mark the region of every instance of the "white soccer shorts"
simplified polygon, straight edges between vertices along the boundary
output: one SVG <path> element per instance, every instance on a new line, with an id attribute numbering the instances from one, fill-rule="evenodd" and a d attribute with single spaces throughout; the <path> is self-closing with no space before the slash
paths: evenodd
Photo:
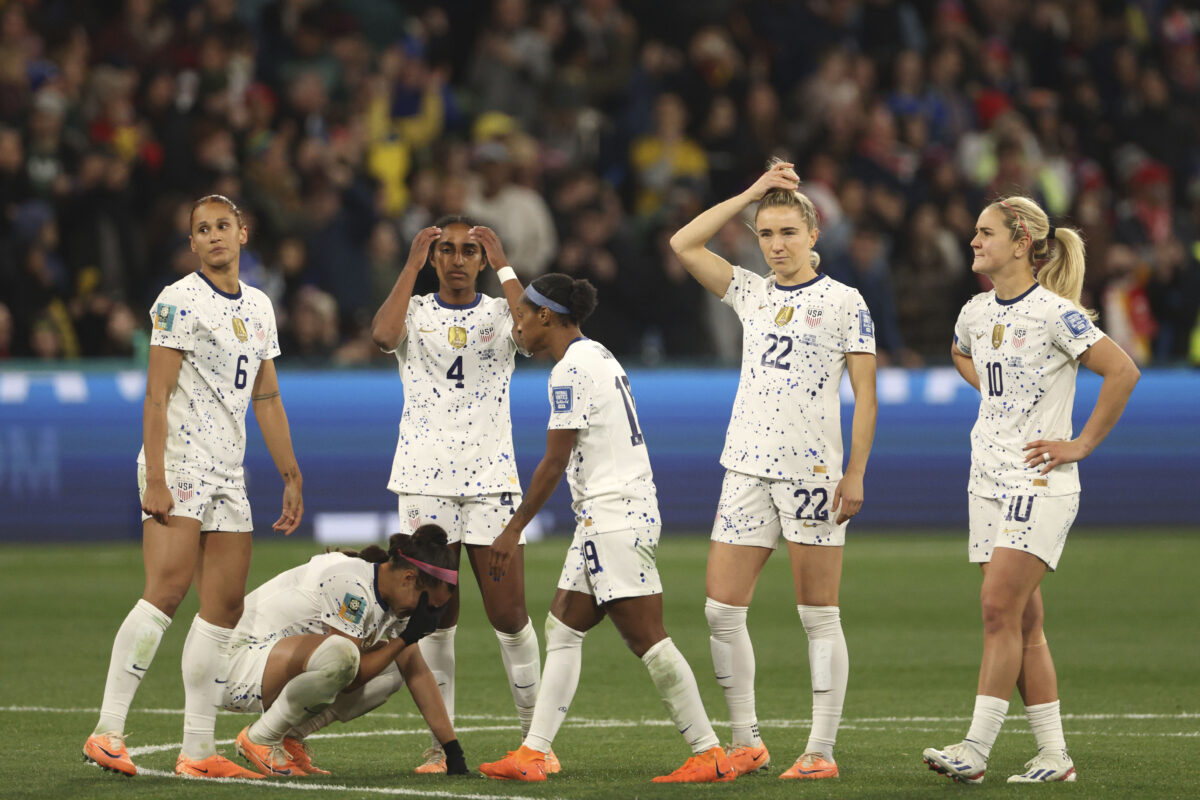
<path id="1" fill-rule="evenodd" d="M 560 589 L 592 595 L 601 604 L 624 598 L 661 594 L 662 586 L 656 563 L 656 552 L 661 526 L 656 525 L 632 529 L 583 535 L 583 527 L 577 527 L 573 541 L 567 553 L 558 585 Z"/>
<path id="2" fill-rule="evenodd" d="M 814 482 L 766 479 L 727 469 L 710 540 L 723 543 L 776 549 L 781 532 L 785 540 L 801 544 L 828 546 L 844 546 L 848 520 L 839 525 L 835 523 L 836 513 L 832 508 L 836 482 Z"/>
<path id="3" fill-rule="evenodd" d="M 1071 526 L 1079 509 L 1079 493 L 1049 496 L 1015 495 L 1003 498 L 991 498 L 969 494 L 969 560 L 973 563 L 990 563 L 994 547 L 1004 547 L 1031 553 L 1047 564 L 1050 571 L 1056 570 Z"/>
<path id="4" fill-rule="evenodd" d="M 519 491 L 461 497 L 406 494 L 398 495 L 398 511 L 402 527 L 414 531 L 424 524 L 437 524 L 446 531 L 449 543 L 489 546 L 504 529 L 523 497 Z M 527 543 L 523 532 L 519 540 L 520 545 Z"/>
<path id="5" fill-rule="evenodd" d="M 168 469 L 165 474 L 167 484 L 175 504 L 170 512 L 170 516 L 183 517 L 200 520 L 202 532 L 252 532 L 253 526 L 250 506 L 244 487 L 227 487 L 205 483 Z M 139 500 L 144 493 L 146 486 L 146 468 L 139 464 L 138 471 Z M 152 517 L 143 512 L 140 519 L 144 522 Z"/>

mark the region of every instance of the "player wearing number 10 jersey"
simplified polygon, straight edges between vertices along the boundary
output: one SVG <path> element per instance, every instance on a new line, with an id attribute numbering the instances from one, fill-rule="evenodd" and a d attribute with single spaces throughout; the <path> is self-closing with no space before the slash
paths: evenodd
<path id="1" fill-rule="evenodd" d="M 1056 674 L 1043 628 L 1044 610 L 1040 584 L 1047 571 L 1055 570 L 1080 502 L 1076 462 L 1087 456 L 1115 425 L 1138 378 L 1138 369 L 1121 349 L 1096 329 L 1080 302 L 1084 276 L 1084 243 L 1077 230 L 1053 227 L 1044 211 L 1029 197 L 1012 197 L 992 202 L 977 219 L 972 270 L 991 279 L 995 290 L 974 297 L 961 311 L 950 351 L 957 370 L 981 395 L 979 415 L 971 435 L 972 463 L 969 490 L 969 558 L 982 566 L 983 653 L 971 726 L 963 742 L 923 751 L 923 759 L 930 769 L 963 783 L 981 783 L 1015 686 L 1020 692 L 1039 751 L 1009 783 L 1075 781 L 1077 775 L 1063 736 Z M 1072 439 L 1071 414 L 1079 362 L 1105 378 L 1095 408 L 1078 438 Z"/>
<path id="2" fill-rule="evenodd" d="M 735 311 L 744 328 L 740 382 L 720 464 L 727 469 L 712 535 L 706 578 L 706 607 L 714 669 L 730 711 L 733 740 L 730 756 L 741 774 L 767 769 L 770 759 L 758 729 L 754 695 L 755 660 L 745 620 L 759 574 L 782 534 L 791 559 L 799 615 L 809 641 L 813 723 L 806 749 L 781 778 L 818 779 L 838 776 L 833 750 L 848 680 L 848 656 L 838 603 L 846 523 L 862 507 L 864 475 L 875 427 L 875 342 L 872 318 L 858 292 L 816 271 L 821 259 L 812 249 L 818 238 L 817 215 L 811 200 L 796 190 L 800 182 L 790 163 L 776 162 L 746 191 L 702 213 L 674 235 L 670 243 L 685 267 L 703 286 Z M 704 246 L 722 226 L 757 201 L 753 227 L 772 274 L 764 278 L 734 266 Z M 851 452 L 844 473 L 839 390 L 845 372 L 855 396 Z"/>
<path id="3" fill-rule="evenodd" d="M 511 435 L 509 386 L 518 348 L 512 337 L 512 309 L 521 297 L 521 286 L 496 233 L 459 216 L 444 218 L 415 235 L 407 263 L 373 321 L 373 341 L 398 359 L 404 394 L 398 441 L 388 488 L 397 494 L 401 525 L 437 524 L 446 531 L 456 556 L 464 545 L 477 578 L 485 611 L 499 641 L 510 688 L 523 729 L 527 729 L 537 695 L 540 666 L 538 642 L 525 606 L 523 563 L 520 559 L 504 581 L 478 580 L 481 569 L 486 570 L 487 548 L 508 522 L 521 496 Z M 438 631 L 422 640 L 420 650 L 437 680 L 451 719 L 454 714 L 454 640 L 459 607 L 457 592 L 447 606 Z M 505 299 L 491 298 L 476 291 L 476 278 L 489 264 L 496 270 Z M 412 296 L 418 273 L 428 262 L 437 272 L 439 288 L 434 295 Z M 435 738 L 417 773 L 444 772 L 446 760 Z"/>
<path id="4" fill-rule="evenodd" d="M 654 558 L 661 526 L 650 464 L 629 381 L 620 364 L 604 346 L 583 336 L 579 327 L 595 308 L 597 292 L 589 282 L 554 273 L 537 278 L 526 291 L 517 311 L 517 338 L 531 353 L 550 355 L 557 362 L 551 373 L 549 389 L 551 410 L 545 455 L 532 476 L 528 494 L 491 548 L 489 570 L 495 579 L 505 575 L 523 530 L 567 473 L 577 525 L 546 623 L 546 666 L 532 723 L 520 748 L 498 761 L 481 765 L 480 770 L 490 778 L 531 781 L 545 779 L 551 745 L 576 691 L 582 665 L 582 642 L 587 631 L 609 616 L 634 654 L 643 661 L 675 724 L 695 753 L 680 768 L 654 782 L 710 782 L 734 780 L 736 773 L 721 747 L 705 713 L 691 669 L 662 626 L 662 588 Z"/>

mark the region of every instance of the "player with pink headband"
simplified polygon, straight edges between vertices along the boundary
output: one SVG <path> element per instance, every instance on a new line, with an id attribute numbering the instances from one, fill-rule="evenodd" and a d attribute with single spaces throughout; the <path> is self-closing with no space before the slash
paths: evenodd
<path id="1" fill-rule="evenodd" d="M 457 560 L 441 527 L 425 524 L 410 535 L 393 534 L 386 550 L 373 544 L 360 552 L 326 552 L 271 579 L 245 597 L 245 611 L 235 631 L 222 707 L 236 712 L 261 712 L 261 716 L 237 735 L 237 751 L 263 775 L 298 776 L 329 773 L 314 766 L 305 737 L 336 720 L 347 722 L 379 706 L 406 684 L 446 756 L 449 774 L 467 774 L 465 759 L 435 679 L 415 643 L 433 631 L 458 584 Z"/>

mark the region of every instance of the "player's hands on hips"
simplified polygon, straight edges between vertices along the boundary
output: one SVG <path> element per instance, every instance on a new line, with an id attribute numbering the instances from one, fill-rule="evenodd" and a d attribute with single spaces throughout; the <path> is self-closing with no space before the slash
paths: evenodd
<path id="1" fill-rule="evenodd" d="M 442 228 L 435 226 L 430 226 L 420 230 L 413 239 L 410 248 L 410 252 L 404 268 L 406 270 L 420 271 L 428 263 L 430 247 L 442 234 Z"/>
<path id="2" fill-rule="evenodd" d="M 864 499 L 863 476 L 857 473 L 846 473 L 836 487 L 831 508 L 836 512 L 835 523 L 839 525 L 856 515 L 861 509 Z"/>
<path id="3" fill-rule="evenodd" d="M 142 494 L 141 506 L 144 513 L 154 518 L 155 521 L 164 526 L 168 525 L 169 515 L 175 504 L 170 490 L 164 482 L 148 482 Z"/>
<path id="4" fill-rule="evenodd" d="M 489 547 L 489 574 L 495 582 L 502 579 L 506 571 L 508 563 L 514 554 L 519 543 L 520 528 L 513 526 L 511 522 Z"/>
<path id="5" fill-rule="evenodd" d="M 1087 456 L 1090 452 L 1086 446 L 1078 440 L 1065 441 L 1043 440 L 1039 439 L 1028 443 L 1024 446 L 1025 456 L 1025 463 L 1028 468 L 1040 468 L 1039 474 L 1044 476 L 1057 466 L 1080 461 Z"/>
<path id="6" fill-rule="evenodd" d="M 485 226 L 475 226 L 470 229 L 468 236 L 470 240 L 479 244 L 484 250 L 490 265 L 497 270 L 510 266 L 498 236 L 493 230 Z"/>
<path id="7" fill-rule="evenodd" d="M 283 496 L 283 509 L 280 517 L 273 525 L 274 530 L 282 532 L 286 535 L 290 535 L 299 525 L 303 516 L 303 504 L 301 483 L 294 481 L 285 484 Z"/>
<path id="8" fill-rule="evenodd" d="M 752 201 L 756 202 L 762 199 L 766 193 L 774 189 L 781 189 L 793 191 L 799 189 L 799 178 L 794 169 L 794 164 L 787 162 L 781 162 L 771 167 L 750 186 L 746 191 Z"/>

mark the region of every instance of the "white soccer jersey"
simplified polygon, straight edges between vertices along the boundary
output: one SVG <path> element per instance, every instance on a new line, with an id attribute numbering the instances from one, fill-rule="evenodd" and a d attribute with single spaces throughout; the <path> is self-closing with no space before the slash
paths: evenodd
<path id="1" fill-rule="evenodd" d="M 151 344 L 184 351 L 177 384 L 168 401 L 165 468 L 213 485 L 244 487 L 245 418 L 260 363 L 280 355 L 275 317 L 270 300 L 259 290 L 240 282 L 237 295 L 219 290 L 204 276 L 197 271 L 162 290 L 151 312 L 153 327 Z M 145 465 L 144 447 L 137 462 Z"/>
<path id="2" fill-rule="evenodd" d="M 570 343 L 564 356 L 553 368 L 549 380 L 550 417 L 548 425 L 549 430 L 578 430 L 578 437 L 566 472 L 577 523 L 588 534 L 661 524 L 651 467 L 628 378 L 618 361 L 604 346 L 590 339 L 580 338 Z"/>
<path id="3" fill-rule="evenodd" d="M 798 286 L 777 286 L 773 276 L 764 277 L 734 266 L 732 281 L 722 301 L 736 312 L 743 325 L 742 364 L 736 398 L 720 463 L 727 469 L 774 480 L 835 481 L 842 477 L 843 457 L 839 391 L 848 353 L 875 353 L 874 323 L 859 292 L 823 274 Z"/>
<path id="4" fill-rule="evenodd" d="M 506 300 L 477 294 L 473 302 L 460 306 L 446 304 L 435 294 L 412 297 L 406 319 L 407 335 L 395 351 L 404 388 L 404 406 L 399 428 L 399 438 L 388 488 L 395 493 L 446 496 L 469 496 L 519 490 L 511 429 L 509 388 L 517 346 L 512 337 L 512 317 Z"/>
<path id="5" fill-rule="evenodd" d="M 332 629 L 361 640 L 364 648 L 396 638 L 406 625 L 408 618 L 396 616 L 378 592 L 378 572 L 380 565 L 340 553 L 334 552 L 314 556 L 306 563 L 279 574 L 254 590 L 245 598 L 243 614 L 233 634 L 234 647 L 244 642 L 259 643 L 301 634 L 328 634 Z"/>
<path id="6" fill-rule="evenodd" d="M 993 291 L 974 296 L 961 310 L 955 328 L 955 344 L 963 354 L 971 357 L 981 384 L 981 400 L 978 418 L 971 433 L 972 459 L 969 493 L 992 498 L 1010 495 L 1059 495 L 1080 492 L 1077 463 L 1060 465 L 1043 478 L 1037 469 L 1025 467 L 1023 445 L 1038 439 L 1069 440 L 1073 437 L 1071 416 L 1079 356 L 1104 336 L 1074 304 L 1037 284 L 1022 295 L 1009 301 L 999 300 Z"/>

